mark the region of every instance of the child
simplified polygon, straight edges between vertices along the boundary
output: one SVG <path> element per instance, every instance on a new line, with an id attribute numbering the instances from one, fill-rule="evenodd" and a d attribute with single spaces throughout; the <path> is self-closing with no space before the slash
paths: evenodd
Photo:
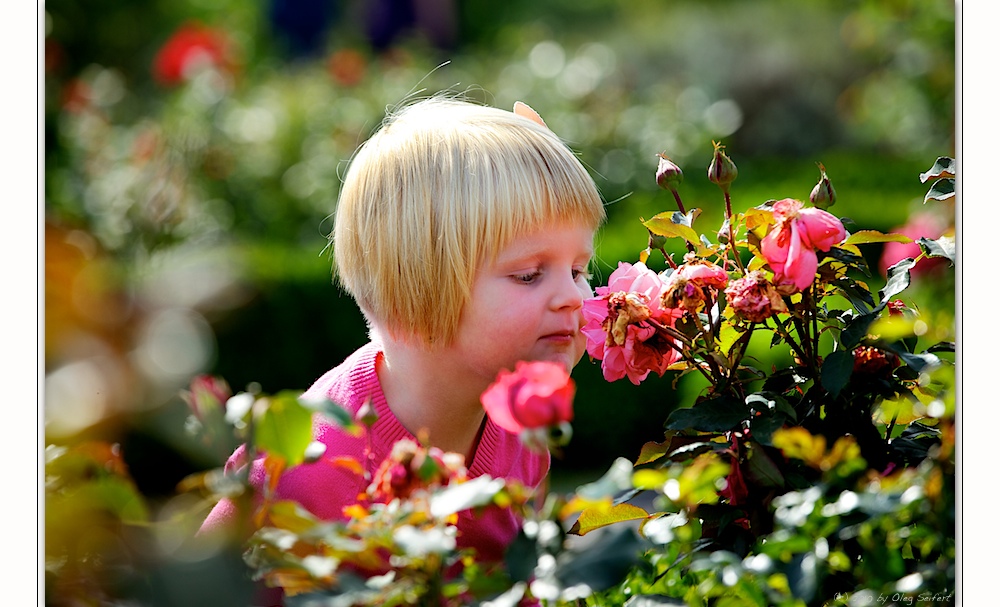
<path id="1" fill-rule="evenodd" d="M 354 297 L 369 323 L 371 341 L 316 381 L 303 397 L 328 398 L 354 413 L 369 399 L 377 417 L 367 438 L 351 437 L 317 416 L 314 437 L 328 446 L 324 458 L 348 456 L 364 463 L 370 476 L 399 440 L 426 434 L 431 445 L 464 455 L 470 478 L 485 475 L 515 479 L 534 488 L 549 471 L 549 454 L 528 451 L 516 436 L 499 428 L 486 417 L 479 397 L 503 368 L 512 369 L 518 360 L 552 360 L 572 369 L 586 352 L 581 302 L 591 295 L 587 271 L 593 252 L 593 237 L 606 216 L 596 185 L 576 157 L 529 107 L 517 103 L 515 113 L 441 96 L 409 104 L 391 116 L 358 151 L 345 178 L 337 209 L 333 239 L 336 269 L 342 286 Z M 295 500 L 323 519 L 343 518 L 342 509 L 364 491 L 367 481 L 349 470 L 322 461 L 293 467 L 279 478 L 278 498 Z M 510 512 L 496 508 L 479 517 L 463 512 L 458 521 L 458 546 L 473 546 L 483 561 L 498 561 L 520 525 Z M 201 530 L 219 527 L 236 515 L 233 503 L 223 500 L 213 509 Z M 228 460 L 227 470 L 246 464 L 242 447 Z M 249 478 L 259 487 L 265 475 L 261 466 L 253 465 Z"/>

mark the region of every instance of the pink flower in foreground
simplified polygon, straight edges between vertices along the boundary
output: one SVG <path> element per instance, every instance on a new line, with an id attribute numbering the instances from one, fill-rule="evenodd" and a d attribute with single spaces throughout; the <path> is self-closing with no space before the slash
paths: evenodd
<path id="1" fill-rule="evenodd" d="M 518 435 L 526 430 L 556 426 L 571 421 L 573 416 L 573 400 L 575 393 L 575 385 L 564 365 L 548 361 L 518 361 L 513 372 L 503 369 L 499 373 L 497 379 L 481 396 L 481 401 L 490 419 L 503 429 Z"/>
<path id="2" fill-rule="evenodd" d="M 776 286 L 791 285 L 798 291 L 806 289 L 814 280 L 818 266 L 816 250 L 829 251 L 832 246 L 843 241 L 846 236 L 846 231 L 841 221 L 830 213 L 816 208 L 803 208 L 802 202 L 792 199 L 784 199 L 774 203 L 772 209 L 777 222 L 761 242 L 761 252 L 774 272 Z"/>
<path id="3" fill-rule="evenodd" d="M 776 289 L 769 282 L 763 272 L 756 270 L 750 272 L 745 276 L 733 281 L 725 291 L 730 307 L 741 317 L 752 322 L 761 322 L 779 312 L 788 312 L 787 307 Z"/>
<path id="4" fill-rule="evenodd" d="M 693 258 L 689 254 L 684 263 L 671 274 L 666 283 L 666 290 L 662 297 L 663 308 L 679 308 L 695 313 L 704 308 L 706 302 L 714 293 L 705 292 L 707 288 L 716 291 L 726 288 L 730 278 L 723 268 L 702 260 Z"/>
<path id="5" fill-rule="evenodd" d="M 587 351 L 594 358 L 602 361 L 602 371 L 606 381 L 614 381 L 626 377 L 637 386 L 652 371 L 661 376 L 680 356 L 669 340 L 656 330 L 651 321 L 670 327 L 681 314 L 680 310 L 663 308 L 661 302 L 666 286 L 661 277 L 641 263 L 631 264 L 620 262 L 618 268 L 610 275 L 608 285 L 596 288 L 596 297 L 584 301 L 583 312 L 586 323 L 582 330 L 587 339 Z"/>

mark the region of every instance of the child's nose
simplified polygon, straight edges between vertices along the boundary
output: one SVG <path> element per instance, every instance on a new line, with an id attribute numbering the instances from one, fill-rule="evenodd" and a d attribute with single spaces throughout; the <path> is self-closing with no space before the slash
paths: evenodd
<path id="1" fill-rule="evenodd" d="M 582 308 L 583 299 L 587 296 L 588 287 L 584 286 L 570 274 L 569 274 L 558 281 L 557 287 L 552 299 L 552 306 L 556 309 L 562 309 L 566 308 L 573 309 Z"/>

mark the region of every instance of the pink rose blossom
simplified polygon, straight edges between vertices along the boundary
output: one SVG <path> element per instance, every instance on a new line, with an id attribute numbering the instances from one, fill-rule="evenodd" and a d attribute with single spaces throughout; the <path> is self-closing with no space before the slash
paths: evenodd
<path id="1" fill-rule="evenodd" d="M 761 242 L 761 251 L 774 272 L 776 285 L 791 285 L 798 291 L 806 289 L 814 280 L 818 266 L 816 250 L 827 251 L 846 237 L 846 231 L 841 221 L 828 212 L 814 208 L 802 208 L 802 202 L 792 199 L 784 199 L 774 203 L 772 209 L 777 223 Z"/>
<path id="2" fill-rule="evenodd" d="M 564 365 L 549 361 L 518 361 L 513 372 L 504 369 L 500 371 L 496 380 L 481 396 L 481 401 L 490 419 L 499 426 L 511 433 L 518 434 L 525 430 L 559 425 L 572 420 L 575 385 Z"/>
<path id="3" fill-rule="evenodd" d="M 606 381 L 614 381 L 626 377 L 637 386 L 652 371 L 662 376 L 670 365 L 679 358 L 679 354 L 666 338 L 654 328 L 650 321 L 671 327 L 682 311 L 663 308 L 661 302 L 666 287 L 661 277 L 640 262 L 633 264 L 620 262 L 618 268 L 610 275 L 608 285 L 596 288 L 596 297 L 584 301 L 583 312 L 586 323 L 582 330 L 587 338 L 587 351 L 594 358 L 602 361 L 602 371 Z"/>

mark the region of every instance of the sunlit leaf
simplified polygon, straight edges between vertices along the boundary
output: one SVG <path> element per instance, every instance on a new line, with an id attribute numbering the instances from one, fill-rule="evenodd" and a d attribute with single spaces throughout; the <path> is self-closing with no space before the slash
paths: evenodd
<path id="1" fill-rule="evenodd" d="M 910 284 L 910 271 L 916 263 L 914 259 L 909 257 L 901 260 L 889 268 L 887 272 L 888 276 L 887 282 L 884 288 L 879 291 L 880 301 L 878 309 L 884 308 L 891 298 L 908 288 Z"/>
<path id="2" fill-rule="evenodd" d="M 954 236 L 943 236 L 934 241 L 924 237 L 922 237 L 916 241 L 924 253 L 929 257 L 942 257 L 947 258 L 954 266 L 956 253 L 955 248 L 955 240 Z"/>
<path id="3" fill-rule="evenodd" d="M 887 234 L 874 230 L 863 230 L 858 232 L 853 233 L 846 239 L 845 244 L 851 244 L 856 245 L 860 244 L 879 243 L 893 242 L 904 243 L 912 243 L 912 239 L 902 234 Z"/>
<path id="4" fill-rule="evenodd" d="M 925 204 L 929 200 L 946 200 L 954 197 L 955 194 L 954 179 L 940 179 L 935 182 L 924 196 L 924 200 Z"/>
<path id="5" fill-rule="evenodd" d="M 682 223 L 676 223 L 674 219 L 674 213 L 661 213 L 642 223 L 647 229 L 656 234 L 667 237 L 679 237 L 692 244 L 697 245 L 701 244 L 697 233 L 689 226 Z"/>
<path id="6" fill-rule="evenodd" d="M 588 508 L 583 511 L 571 529 L 570 533 L 574 533 L 582 536 L 596 529 L 620 522 L 646 519 L 649 515 L 644 509 L 629 503 L 611 505 L 605 508 L 597 507 Z"/>
<path id="7" fill-rule="evenodd" d="M 264 399 L 266 405 L 256 421 L 255 436 L 257 448 L 267 451 L 270 455 L 282 457 L 288 466 L 295 465 L 303 461 L 307 449 L 312 441 L 312 411 L 304 406 L 299 400 L 299 394 L 291 391 L 286 391 Z"/>
<path id="8" fill-rule="evenodd" d="M 957 170 L 955 160 L 949 157 L 943 156 L 937 158 L 933 166 L 927 171 L 920 174 L 920 182 L 925 184 L 928 180 L 938 178 L 952 178 L 956 176 Z"/>
<path id="9" fill-rule="evenodd" d="M 431 514 L 436 517 L 442 517 L 472 508 L 486 505 L 492 502 L 495 495 L 505 487 L 504 479 L 494 479 L 484 475 L 465 482 L 452 484 L 432 496 L 430 506 Z"/>

